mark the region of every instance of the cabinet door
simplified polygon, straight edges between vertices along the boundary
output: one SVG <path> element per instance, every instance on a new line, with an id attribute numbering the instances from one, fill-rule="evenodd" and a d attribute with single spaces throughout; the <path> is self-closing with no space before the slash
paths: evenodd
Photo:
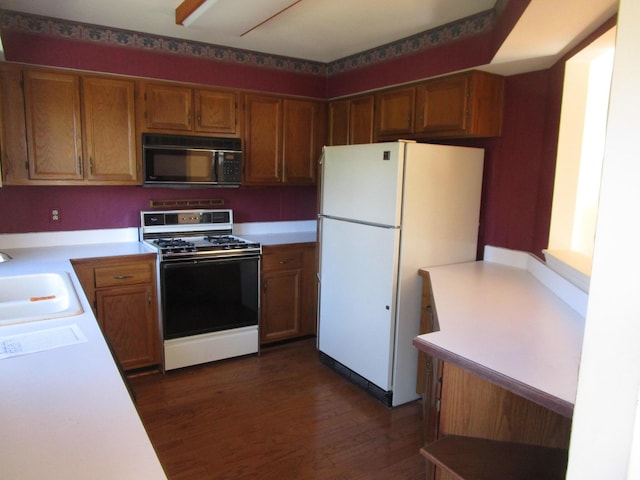
<path id="1" fill-rule="evenodd" d="M 245 128 L 245 168 L 244 181 L 249 184 L 276 184 L 282 182 L 282 164 L 281 160 L 282 154 L 281 150 L 283 126 L 282 100 L 276 97 L 257 95 L 246 95 Z"/>
<path id="2" fill-rule="evenodd" d="M 433 80 L 419 86 L 417 92 L 416 123 L 415 127 L 416 133 L 445 133 L 449 135 L 465 134 L 468 128 L 470 83 L 470 77 L 465 74 Z"/>
<path id="3" fill-rule="evenodd" d="M 314 184 L 316 179 L 316 119 L 319 108 L 317 102 L 285 99 L 283 104 L 284 120 L 283 165 L 283 182 L 290 184 Z"/>
<path id="4" fill-rule="evenodd" d="M 65 180 L 83 180 L 79 78 L 75 75 L 34 70 L 26 70 L 24 74 L 25 102 L 26 123 L 30 179 Z"/>
<path id="5" fill-rule="evenodd" d="M 232 134 L 236 134 L 237 130 L 236 108 L 237 104 L 236 92 L 226 92 L 211 90 L 196 90 L 195 95 L 195 107 L 196 115 L 195 130 L 201 132 Z"/>
<path id="6" fill-rule="evenodd" d="M 155 325 L 154 324 L 153 293 L 150 285 L 139 285 L 96 290 L 97 313 L 104 333 L 111 345 L 123 369 L 127 370 L 157 364 Z"/>
<path id="7" fill-rule="evenodd" d="M 297 337 L 301 335 L 301 331 L 303 283 L 303 249 L 295 245 L 281 245 L 277 246 L 265 246 L 263 252 L 261 282 L 262 289 L 261 302 L 261 314 L 260 333 L 261 343 L 268 343 Z"/>
<path id="8" fill-rule="evenodd" d="M 136 148 L 134 81 L 87 77 L 83 79 L 84 121 L 83 125 L 86 168 L 86 178 L 93 181 L 136 184 L 138 177 L 137 173 Z"/>
<path id="9" fill-rule="evenodd" d="M 264 274 L 262 280 L 262 293 L 261 306 L 263 319 L 260 330 L 261 343 L 268 343 L 295 337 L 300 335 L 300 311 L 301 289 L 301 269 L 296 269 L 275 271 Z"/>
<path id="10" fill-rule="evenodd" d="M 28 162 L 25 123 L 24 98 L 21 85 L 22 78 L 20 69 L 0 63 L 0 158 L 2 162 L 2 178 L 5 185 L 13 185 L 24 184 L 28 182 Z"/>
<path id="11" fill-rule="evenodd" d="M 374 118 L 374 98 L 372 95 L 351 100 L 350 107 L 349 130 L 349 144 L 364 144 L 373 142 Z"/>
<path id="12" fill-rule="evenodd" d="M 415 100 L 415 86 L 401 89 L 388 91 L 380 93 L 376 98 L 377 132 L 378 136 L 389 137 L 395 139 L 399 138 L 399 135 L 409 135 L 413 133 Z"/>
<path id="13" fill-rule="evenodd" d="M 329 145 L 345 145 L 349 144 L 349 112 L 350 100 L 343 100 L 341 101 L 333 102 L 329 104 Z"/>
<path id="14" fill-rule="evenodd" d="M 192 114 L 192 89 L 188 88 L 168 85 L 150 84 L 146 84 L 144 97 L 146 104 L 146 126 L 150 129 L 161 129 L 185 131 L 191 131 L 193 123 Z"/>

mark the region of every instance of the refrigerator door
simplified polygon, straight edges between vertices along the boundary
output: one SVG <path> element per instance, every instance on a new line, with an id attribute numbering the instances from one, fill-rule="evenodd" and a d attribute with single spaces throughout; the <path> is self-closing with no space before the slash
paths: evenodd
<path id="1" fill-rule="evenodd" d="M 400 142 L 374 144 L 325 147 L 323 161 L 321 203 L 320 211 L 322 215 L 380 225 L 400 226 L 401 202 L 405 144 Z"/>
<path id="2" fill-rule="evenodd" d="M 321 218 L 319 337 L 319 350 L 341 363 L 384 390 L 392 390 L 392 364 L 395 324 L 395 308 L 399 229 L 379 227 L 327 218 Z"/>

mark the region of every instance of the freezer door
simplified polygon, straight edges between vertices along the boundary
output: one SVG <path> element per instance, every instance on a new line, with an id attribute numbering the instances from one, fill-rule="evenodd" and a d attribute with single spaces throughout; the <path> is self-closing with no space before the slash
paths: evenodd
<path id="1" fill-rule="evenodd" d="M 395 308 L 399 230 L 330 219 L 321 218 L 320 254 L 319 349 L 384 390 L 392 390 L 392 364 L 395 324 Z"/>
<path id="2" fill-rule="evenodd" d="M 403 162 L 405 145 L 401 142 L 325 147 L 322 168 L 322 196 L 320 214 L 381 225 L 398 226 L 400 222 Z"/>

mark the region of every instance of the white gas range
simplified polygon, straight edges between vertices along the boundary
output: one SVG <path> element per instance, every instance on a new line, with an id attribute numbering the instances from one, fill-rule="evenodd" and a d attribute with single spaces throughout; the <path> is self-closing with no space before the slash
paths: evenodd
<path id="1" fill-rule="evenodd" d="M 260 244 L 233 235 L 233 211 L 227 209 L 205 210 L 141 211 L 140 240 L 158 251 L 159 308 L 164 347 L 164 368 L 168 370 L 258 352 L 259 348 L 258 326 L 260 313 L 259 288 L 259 277 L 262 248 Z"/>

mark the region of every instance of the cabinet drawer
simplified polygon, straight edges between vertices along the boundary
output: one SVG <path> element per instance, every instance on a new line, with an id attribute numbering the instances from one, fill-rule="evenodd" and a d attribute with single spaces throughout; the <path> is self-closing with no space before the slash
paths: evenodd
<path id="1" fill-rule="evenodd" d="M 291 269 L 294 268 L 302 268 L 303 260 L 303 250 L 294 250 L 292 251 L 285 251 L 270 253 L 263 253 L 262 264 L 263 270 Z"/>
<path id="2" fill-rule="evenodd" d="M 149 263 L 135 263 L 131 264 L 123 264 L 111 266 L 95 267 L 95 284 L 96 288 L 109 287 L 121 285 L 125 285 L 151 283 L 153 272 Z"/>

